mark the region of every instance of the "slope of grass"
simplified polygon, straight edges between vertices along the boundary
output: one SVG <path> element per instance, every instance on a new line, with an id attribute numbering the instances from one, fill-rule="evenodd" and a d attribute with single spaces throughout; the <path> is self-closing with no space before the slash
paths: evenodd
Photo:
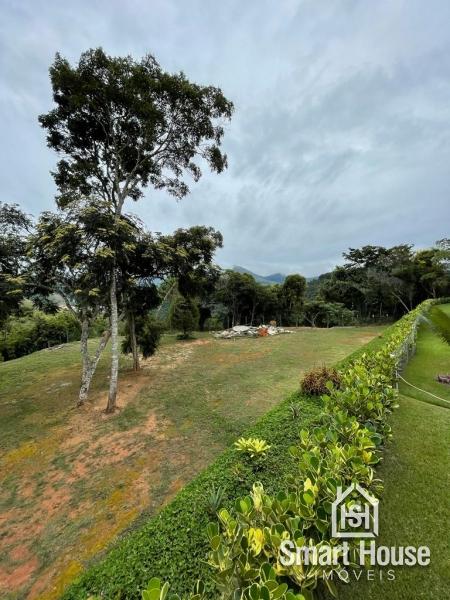
<path id="1" fill-rule="evenodd" d="M 450 343 L 450 315 L 446 309 L 446 305 L 438 306 L 434 306 L 430 313 L 430 317 L 432 322 L 435 326 L 438 332 L 447 343 Z"/>
<path id="2" fill-rule="evenodd" d="M 13 600 L 25 598 L 55 599 L 93 557 L 106 548 L 126 529 L 144 523 L 259 418 L 297 388 L 301 372 L 316 364 L 334 363 L 377 335 L 381 329 L 377 327 L 318 330 L 302 329 L 294 334 L 261 339 L 215 340 L 206 334 L 190 342 L 177 342 L 174 336 L 166 336 L 158 354 L 144 364 L 144 369 L 137 375 L 131 372 L 129 358 L 122 357 L 118 403 L 122 410 L 107 419 L 102 413 L 107 389 L 108 351 L 102 359 L 93 384 L 92 401 L 81 412 L 74 409 L 79 379 L 79 352 L 76 343 L 0 364 L 0 480 L 0 518 L 4 524 L 0 538 L 0 581 L 6 581 L 0 596 Z M 194 559 L 179 556 L 173 565 L 167 554 L 171 543 L 181 548 L 179 540 L 192 537 L 193 548 L 202 548 L 197 539 L 204 535 L 205 495 L 212 480 L 228 490 L 239 490 L 239 475 L 231 473 L 231 457 L 224 457 L 206 478 L 205 486 L 187 492 L 189 510 L 161 531 L 158 518 L 142 534 L 134 552 L 132 545 L 119 545 L 117 563 L 105 561 L 82 580 L 86 583 L 110 563 L 113 570 L 105 575 L 110 590 L 122 590 L 130 583 L 131 595 L 153 573 L 175 578 L 181 591 L 187 584 L 185 575 L 199 569 L 198 550 L 193 552 Z M 263 424 L 261 431 L 276 447 L 281 436 L 293 435 L 301 423 L 307 425 L 316 413 L 315 403 L 303 400 L 299 420 L 294 428 L 288 404 L 282 406 L 276 431 Z M 283 469 L 269 460 L 266 466 L 283 478 Z M 166 508 L 179 514 L 180 503 Z"/>
<path id="3" fill-rule="evenodd" d="M 401 382 L 401 389 L 404 394 L 421 401 L 445 407 L 450 408 L 450 385 L 441 383 L 436 380 L 437 374 L 450 374 L 450 346 L 429 324 L 423 324 L 420 329 L 417 346 L 416 353 L 411 359 L 402 376 L 405 380 L 419 388 L 443 399 L 443 401 L 422 392 Z"/>
<path id="4" fill-rule="evenodd" d="M 431 564 L 427 567 L 394 567 L 395 580 L 388 581 L 387 566 L 382 574 L 377 568 L 373 575 L 373 581 L 367 581 L 366 575 L 341 589 L 340 597 L 344 600 L 381 600 L 387 598 L 394 600 L 421 599 L 444 600 L 450 597 L 450 571 L 448 561 L 448 533 L 450 524 L 448 510 L 450 461 L 449 446 L 450 424 L 450 409 L 431 404 L 426 395 L 401 384 L 400 407 L 392 416 L 393 439 L 385 453 L 385 459 L 378 471 L 386 486 L 380 506 L 380 534 L 377 545 L 395 546 L 420 545 L 428 546 L 431 551 Z M 450 388 L 433 381 L 435 374 L 450 366 L 450 348 L 429 326 L 423 325 L 420 330 L 416 354 L 405 370 L 404 378 L 418 386 L 450 399 Z"/>

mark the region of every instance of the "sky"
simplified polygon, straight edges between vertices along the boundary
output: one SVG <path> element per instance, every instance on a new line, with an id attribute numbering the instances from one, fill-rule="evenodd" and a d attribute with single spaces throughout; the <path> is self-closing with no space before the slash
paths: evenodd
<path id="1" fill-rule="evenodd" d="M 446 0 L 220 0 L 79 0 L 68 2 L 45 0 L 0 0 L 0 201 L 20 204 L 31 215 L 54 208 L 55 187 L 50 173 L 58 158 L 45 144 L 45 133 L 38 124 L 37 116 L 53 107 L 48 69 L 57 51 L 74 63 L 85 49 L 101 46 L 110 55 L 155 56 L 164 69 L 173 72 L 183 71 L 193 82 L 218 86 L 235 105 L 234 117 L 226 126 L 223 147 L 227 154 L 230 168 L 219 176 L 206 171 L 199 183 L 192 182 L 190 195 L 179 202 L 163 192 L 150 189 L 138 203 L 129 202 L 126 209 L 139 215 L 150 230 L 166 232 L 196 224 L 210 225 L 223 232 L 224 245 L 216 259 L 224 268 L 239 264 L 261 274 L 298 272 L 309 277 L 331 270 L 348 247 L 410 243 L 421 249 L 450 234 L 450 2 Z"/>

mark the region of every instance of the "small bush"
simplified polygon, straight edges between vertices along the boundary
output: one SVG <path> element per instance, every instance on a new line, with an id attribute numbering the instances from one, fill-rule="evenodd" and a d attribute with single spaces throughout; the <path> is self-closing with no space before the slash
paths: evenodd
<path id="1" fill-rule="evenodd" d="M 314 368 L 305 374 L 301 382 L 301 391 L 306 394 L 311 395 L 321 395 L 325 394 L 329 391 L 326 385 L 330 381 L 336 389 L 340 387 L 341 379 L 339 372 L 334 368 L 330 368 L 324 365 L 323 366 Z"/>
<path id="2" fill-rule="evenodd" d="M 148 358 L 155 353 L 159 345 L 164 328 L 163 324 L 152 316 L 149 314 L 142 317 L 139 317 L 135 319 L 136 340 L 138 347 L 144 358 Z M 125 336 L 122 342 L 122 352 L 128 354 L 132 352 L 131 335 L 128 322 L 127 324 L 126 322 L 124 334 Z"/>
<path id="3" fill-rule="evenodd" d="M 265 440 L 257 438 L 246 438 L 242 437 L 234 443 L 237 450 L 246 454 L 252 458 L 265 457 L 267 452 L 270 448 L 270 446 Z"/>
<path id="4" fill-rule="evenodd" d="M 217 487 L 213 484 L 209 493 L 208 498 L 207 505 L 208 511 L 214 518 L 222 507 L 224 501 L 225 495 L 224 489 L 221 487 Z"/>

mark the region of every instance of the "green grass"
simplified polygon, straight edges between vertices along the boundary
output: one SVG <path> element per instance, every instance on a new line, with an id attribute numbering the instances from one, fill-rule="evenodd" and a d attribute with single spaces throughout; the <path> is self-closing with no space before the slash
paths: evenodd
<path id="1" fill-rule="evenodd" d="M 425 323 L 421 325 L 417 344 L 416 353 L 412 358 L 402 374 L 403 378 L 417 387 L 443 399 L 443 401 L 413 388 L 402 382 L 400 388 L 403 393 L 418 400 L 444 407 L 450 408 L 450 385 L 439 383 L 436 379 L 437 374 L 450 374 L 450 345 L 429 325 Z"/>
<path id="2" fill-rule="evenodd" d="M 449 316 L 450 316 L 450 304 L 440 304 L 436 306 L 442 311 Z"/>
<path id="3" fill-rule="evenodd" d="M 44 350 L 0 364 L 0 452 L 6 451 L 16 447 L 23 442 L 36 439 L 48 434 L 49 429 L 65 422 L 73 409 L 80 382 L 80 349 L 79 342 L 73 342 L 54 349 Z M 105 382 L 109 366 L 108 359 L 110 355 L 108 349 L 101 358 L 92 385 L 92 393 L 105 389 Z M 121 369 L 128 369 L 132 366 L 129 357 L 121 356 Z M 96 345 L 97 340 L 90 340 L 89 344 L 92 351 Z"/>
<path id="4" fill-rule="evenodd" d="M 444 600 L 450 597 L 450 580 L 448 534 L 450 525 L 448 511 L 450 460 L 448 443 L 450 431 L 450 409 L 430 403 L 428 396 L 402 383 L 399 408 L 392 417 L 393 439 L 385 452 L 384 461 L 377 473 L 385 483 L 385 489 L 380 506 L 380 534 L 377 544 L 389 546 L 426 545 L 431 549 L 431 564 L 427 567 L 395 567 L 395 581 L 379 580 L 380 570 L 375 570 L 374 581 L 352 581 L 351 585 L 343 587 L 340 594 L 341 600 L 381 600 L 387 598 L 394 600 L 421 599 Z M 417 351 L 405 370 L 404 378 L 418 386 L 450 400 L 450 387 L 433 381 L 436 373 L 450 371 L 450 348 L 428 325 L 423 325 L 419 333 Z"/>
<path id="5" fill-rule="evenodd" d="M 216 340 L 203 333 L 194 343 L 177 341 L 174 335 L 165 336 L 161 349 L 138 376 L 132 373 L 129 358 L 122 357 L 118 404 L 125 407 L 109 419 L 89 406 L 82 412 L 73 409 L 78 392 L 80 355 L 77 343 L 53 350 L 46 350 L 0 365 L 0 470 L 6 473 L 0 492 L 0 517 L 9 513 L 0 540 L 0 566 L 8 571 L 22 565 L 8 556 L 21 546 L 38 561 L 25 585 L 12 590 L 7 599 L 25 598 L 29 586 L 47 580 L 43 599 L 58 598 L 62 590 L 94 556 L 111 544 L 127 527 L 134 529 L 137 542 L 120 542 L 111 557 L 89 571 L 83 582 L 108 579 L 111 599 L 118 590 L 130 588 L 131 597 L 139 597 L 137 589 L 156 573 L 174 580 L 176 590 L 188 589 L 187 578 L 203 567 L 198 553 L 204 542 L 205 494 L 212 482 L 222 486 L 230 498 L 244 491 L 230 469 L 236 457 L 228 450 L 206 473 L 180 493 L 180 497 L 163 510 L 177 519 L 148 519 L 229 446 L 241 434 L 298 388 L 301 372 L 317 364 L 337 362 L 381 332 L 381 327 L 355 327 L 324 330 L 302 329 L 290 335 L 256 339 Z M 269 487 L 279 485 L 286 474 L 276 447 L 282 447 L 281 439 L 293 439 L 300 426 L 307 426 L 317 413 L 316 403 L 307 399 L 297 399 L 301 404 L 300 419 L 294 423 L 286 401 L 267 422 L 264 418 L 257 430 L 272 442 L 274 449 L 264 471 L 257 474 Z M 102 358 L 93 382 L 92 393 L 97 409 L 107 400 L 108 349 Z M 172 547 L 185 548 L 193 549 L 192 559 L 183 551 L 172 564 L 168 553 Z M 136 563 L 127 559 L 135 555 Z"/>
<path id="6" fill-rule="evenodd" d="M 231 433 L 236 433 L 236 423 L 245 427 L 275 404 L 286 394 L 296 389 L 301 372 L 316 364 L 324 363 L 331 364 L 341 359 L 382 331 L 382 327 L 353 327 L 341 329 L 304 329 L 295 334 L 264 339 L 213 340 L 209 334 L 196 334 L 196 338 L 210 340 L 208 345 L 196 347 L 189 361 L 180 364 L 170 372 L 171 355 L 162 353 L 167 371 L 161 375 L 157 374 L 142 391 L 138 402 L 124 410 L 114 421 L 114 427 L 124 428 L 138 421 L 151 405 L 165 414 L 169 410 L 180 422 L 180 410 L 184 419 L 200 417 L 202 422 L 209 421 L 211 414 L 220 431 L 221 419 L 224 415 Z M 79 343 L 71 343 L 54 350 L 44 350 L 0 364 L 0 451 L 7 451 L 28 440 L 34 440 L 47 434 L 51 427 L 64 423 L 73 411 L 80 381 L 80 360 Z M 106 393 L 110 354 L 108 346 L 100 360 L 91 388 L 92 395 Z M 189 346 L 189 342 L 177 341 L 175 333 L 163 336 L 162 348 Z M 131 358 L 121 355 L 121 375 L 131 375 Z M 90 348 L 95 348 L 96 340 L 90 340 Z M 218 405 L 206 401 L 207 397 Z"/>
<path id="7" fill-rule="evenodd" d="M 444 340 L 448 343 L 450 343 L 450 313 L 447 309 L 446 305 L 439 305 L 433 307 L 430 313 L 431 322 L 433 323 L 438 332 Z"/>

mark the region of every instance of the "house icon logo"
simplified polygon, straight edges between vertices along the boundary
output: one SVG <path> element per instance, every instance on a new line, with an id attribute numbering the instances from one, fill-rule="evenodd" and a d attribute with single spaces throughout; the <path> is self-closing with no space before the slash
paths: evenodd
<path id="1" fill-rule="evenodd" d="M 336 500 L 332 504 L 332 537 L 339 538 L 375 538 L 378 534 L 378 515 L 379 501 L 375 498 L 366 490 L 357 484 L 352 484 L 342 492 L 342 487 L 338 487 Z"/>

